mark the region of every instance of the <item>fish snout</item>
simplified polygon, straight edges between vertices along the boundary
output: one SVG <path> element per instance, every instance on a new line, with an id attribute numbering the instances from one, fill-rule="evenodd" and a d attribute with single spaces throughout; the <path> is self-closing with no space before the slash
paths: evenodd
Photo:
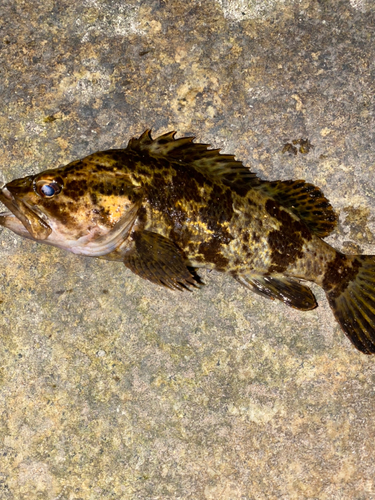
<path id="1" fill-rule="evenodd" d="M 33 177 L 30 176 L 19 179 L 16 179 L 8 183 L 1 186 L 1 190 L 5 196 L 11 199 L 11 197 L 19 197 L 27 194 L 33 191 Z"/>
<path id="2" fill-rule="evenodd" d="M 21 197 L 16 196 L 18 193 L 22 193 L 21 189 L 26 186 L 26 183 L 19 183 L 25 179 L 20 179 L 7 184 L 0 189 L 0 200 L 23 225 L 33 239 L 38 240 L 46 240 L 52 231 L 49 225 L 38 216 L 33 209 L 24 202 Z M 23 231 L 17 231 L 14 229 L 16 222 L 14 222 L 8 213 L 3 216 L 1 225 L 8 226 L 15 232 L 24 236 Z M 9 226 L 10 223 L 12 227 Z"/>

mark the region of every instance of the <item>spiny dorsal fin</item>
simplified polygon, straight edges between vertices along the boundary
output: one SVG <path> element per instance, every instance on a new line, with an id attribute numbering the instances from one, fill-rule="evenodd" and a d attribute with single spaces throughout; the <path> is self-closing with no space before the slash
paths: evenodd
<path id="1" fill-rule="evenodd" d="M 128 149 L 135 151 L 142 155 L 148 155 L 155 158 L 164 158 L 170 161 L 175 161 L 191 166 L 202 174 L 212 177 L 219 177 L 224 184 L 243 188 L 258 185 L 259 179 L 254 174 L 232 155 L 220 154 L 220 149 L 208 149 L 210 146 L 206 144 L 193 143 L 194 137 L 186 137 L 175 139 L 175 131 L 170 132 L 160 136 L 156 139 L 152 139 L 150 130 L 146 130 L 138 139 L 135 138 L 131 139 L 128 145 Z"/>
<path id="2" fill-rule="evenodd" d="M 337 217 L 330 204 L 319 188 L 302 180 L 275 181 L 274 182 L 262 181 L 258 188 L 280 203 L 284 207 L 289 209 L 299 217 L 313 233 L 320 237 L 325 237 L 335 228 L 337 221 Z"/>

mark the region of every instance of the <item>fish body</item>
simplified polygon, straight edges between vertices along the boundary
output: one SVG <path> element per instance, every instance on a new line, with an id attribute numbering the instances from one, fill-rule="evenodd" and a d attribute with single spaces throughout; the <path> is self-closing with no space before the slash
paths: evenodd
<path id="1" fill-rule="evenodd" d="M 375 256 L 347 256 L 335 250 L 322 239 L 334 229 L 337 219 L 331 205 L 318 188 L 301 180 L 268 182 L 260 179 L 231 155 L 223 155 L 203 144 L 196 144 L 191 137 L 176 139 L 174 131 L 154 139 L 147 130 L 139 139 L 131 139 L 126 149 L 98 152 L 62 167 L 12 181 L 0 188 L 0 200 L 9 210 L 0 214 L 0 224 L 19 235 L 68 250 L 76 254 L 121 261 L 136 274 L 154 283 L 174 289 L 191 289 L 202 284 L 196 270 L 202 267 L 228 273 L 241 283 L 262 296 L 281 300 L 288 305 L 303 310 L 313 309 L 317 305 L 311 290 L 299 280 L 315 282 L 325 290 L 331 307 L 343 330 L 358 349 L 366 354 L 375 353 Z"/>

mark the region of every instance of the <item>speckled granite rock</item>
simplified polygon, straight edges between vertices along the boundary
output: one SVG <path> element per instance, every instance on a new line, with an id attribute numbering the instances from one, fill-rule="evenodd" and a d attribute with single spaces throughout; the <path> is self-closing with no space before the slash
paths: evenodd
<path id="1" fill-rule="evenodd" d="M 227 277 L 212 273 L 203 274 L 208 286 L 192 294 L 169 292 L 142 281 L 119 264 L 81 258 L 20 239 L 3 229 L 0 235 L 0 357 L 0 498 L 8 500 L 181 499 L 233 500 L 292 499 L 375 499 L 374 477 L 375 359 L 353 350 L 335 322 L 322 291 L 314 287 L 321 307 L 305 314 L 255 296 Z M 264 178 L 303 178 L 322 187 L 340 214 L 340 224 L 330 242 L 350 252 L 375 253 L 374 226 L 375 195 L 374 102 L 375 22 L 371 0 L 317 2 L 312 0 L 252 2 L 223 0 L 187 1 L 39 1 L 3 0 L 0 6 L 0 125 L 0 181 L 10 179 L 62 164 L 100 149 L 124 146 L 129 138 L 150 126 L 157 133 L 175 129 L 233 153 Z M 307 154 L 282 152 L 285 144 L 306 137 L 315 146 Z"/>

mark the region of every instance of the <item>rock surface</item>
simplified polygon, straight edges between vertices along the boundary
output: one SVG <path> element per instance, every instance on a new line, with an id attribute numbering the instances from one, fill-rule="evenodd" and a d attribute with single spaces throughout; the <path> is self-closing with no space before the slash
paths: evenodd
<path id="1" fill-rule="evenodd" d="M 374 476 L 375 358 L 362 355 L 350 345 L 334 320 L 322 290 L 314 288 L 320 307 L 305 314 L 253 295 L 226 276 L 203 272 L 206 288 L 191 294 L 162 290 L 134 276 L 120 264 L 79 257 L 21 239 L 6 230 L 0 230 L 0 500 L 185 499 L 224 500 L 320 499 L 375 499 Z M 374 137 L 375 21 L 371 0 L 332 1 L 299 0 L 238 1 L 224 0 L 69 1 L 3 0 L 0 6 L 0 181 L 5 181 L 60 165 L 98 150 L 125 146 L 129 138 L 151 127 L 155 135 L 174 129 L 234 154 L 265 179 L 303 178 L 321 187 L 340 215 L 340 225 L 328 241 L 349 253 L 375 253 Z M 313 147 L 304 155 L 292 141 L 308 138 Z"/>

